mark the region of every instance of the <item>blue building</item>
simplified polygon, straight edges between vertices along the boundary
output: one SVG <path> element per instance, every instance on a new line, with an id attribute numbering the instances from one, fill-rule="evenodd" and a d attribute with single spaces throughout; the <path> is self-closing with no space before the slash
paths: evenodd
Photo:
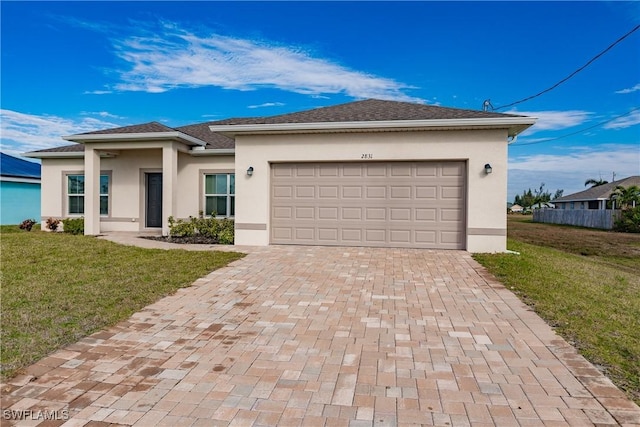
<path id="1" fill-rule="evenodd" d="M 41 164 L 26 161 L 0 152 L 0 225 L 15 224 L 19 224 L 26 219 L 33 219 L 40 224 L 41 216 Z"/>

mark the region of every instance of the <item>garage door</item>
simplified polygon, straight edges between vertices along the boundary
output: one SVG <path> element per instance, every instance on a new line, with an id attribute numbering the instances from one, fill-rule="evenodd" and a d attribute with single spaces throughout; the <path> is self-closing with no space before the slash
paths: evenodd
<path id="1" fill-rule="evenodd" d="M 272 164 L 271 225 L 271 244 L 325 245 L 465 249 L 464 229 L 465 217 L 465 162 L 368 162 L 364 163 L 320 163 Z"/>

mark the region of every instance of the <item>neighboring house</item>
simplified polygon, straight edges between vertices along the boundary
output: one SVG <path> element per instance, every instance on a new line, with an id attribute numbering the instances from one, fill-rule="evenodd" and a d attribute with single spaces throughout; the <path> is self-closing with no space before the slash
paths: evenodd
<path id="1" fill-rule="evenodd" d="M 41 186 L 41 165 L 12 156 L 0 152 L 0 225 L 19 224 L 26 219 L 35 219 L 37 222 L 40 218 Z"/>
<path id="2" fill-rule="evenodd" d="M 463 249 L 473 252 L 497 252 L 506 250 L 506 215 L 504 209 L 507 187 L 507 142 L 535 122 L 534 118 L 500 113 L 455 109 L 393 101 L 367 100 L 270 117 L 232 119 L 171 128 L 156 122 L 67 136 L 63 138 L 79 144 L 27 153 L 43 161 L 42 219 L 85 216 L 85 234 L 92 235 L 114 230 L 135 232 L 157 230 L 169 234 L 168 216 L 183 218 L 213 211 L 220 217 L 234 217 L 236 245 L 288 244 Z"/>
<path id="3" fill-rule="evenodd" d="M 555 207 L 554 203 L 547 202 L 543 202 L 541 203 L 537 203 L 531 206 L 531 208 L 532 210 L 544 208 L 545 209 L 551 209 L 555 208 Z"/>
<path id="4" fill-rule="evenodd" d="M 583 210 L 587 209 L 596 210 L 603 210 L 607 209 L 607 203 L 610 199 L 611 195 L 617 186 L 627 187 L 632 186 L 640 186 L 640 176 L 632 176 L 616 181 L 598 186 L 553 200 L 554 205 L 557 209 L 572 210 Z"/>
<path id="5" fill-rule="evenodd" d="M 522 213 L 524 209 L 523 207 L 517 204 L 513 204 L 510 208 L 510 211 L 513 213 Z"/>

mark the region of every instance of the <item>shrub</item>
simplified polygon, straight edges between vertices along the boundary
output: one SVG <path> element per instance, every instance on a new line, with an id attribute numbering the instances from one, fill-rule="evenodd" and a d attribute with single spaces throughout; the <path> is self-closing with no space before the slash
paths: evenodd
<path id="1" fill-rule="evenodd" d="M 220 220 L 219 225 L 220 229 L 218 235 L 218 240 L 219 244 L 226 244 L 230 245 L 234 244 L 234 221 L 230 219 L 224 219 Z"/>
<path id="2" fill-rule="evenodd" d="M 180 219 L 176 221 L 173 216 L 169 216 L 169 221 L 170 237 L 191 237 L 195 235 L 195 223 L 193 218 L 190 216 L 188 221 Z"/>
<path id="3" fill-rule="evenodd" d="M 50 230 L 51 231 L 57 231 L 58 227 L 60 223 L 60 220 L 49 217 L 46 221 L 46 228 Z"/>
<path id="4" fill-rule="evenodd" d="M 63 232 L 78 235 L 84 234 L 84 218 L 68 218 L 62 220 L 63 226 Z"/>
<path id="5" fill-rule="evenodd" d="M 216 239 L 218 235 L 220 228 L 219 221 L 215 218 L 215 214 L 213 214 L 208 218 L 203 217 L 202 212 L 201 212 L 198 219 L 194 218 L 192 220 L 197 231 L 202 236 Z"/>
<path id="6" fill-rule="evenodd" d="M 20 224 L 19 228 L 27 231 L 31 231 L 32 228 L 36 221 L 32 219 L 26 219 Z"/>
<path id="7" fill-rule="evenodd" d="M 198 217 L 191 217 L 187 220 L 177 220 L 172 216 L 169 217 L 169 231 L 170 237 L 190 237 L 199 236 L 208 238 L 214 240 L 220 244 L 234 244 L 234 221 L 226 218 L 220 220 L 216 218 L 214 213 L 209 217 L 204 217 L 201 211 Z"/>
<path id="8" fill-rule="evenodd" d="M 616 231 L 633 233 L 640 233 L 640 206 L 636 206 L 635 208 L 627 209 L 621 211 L 621 218 L 615 221 L 614 228 Z"/>

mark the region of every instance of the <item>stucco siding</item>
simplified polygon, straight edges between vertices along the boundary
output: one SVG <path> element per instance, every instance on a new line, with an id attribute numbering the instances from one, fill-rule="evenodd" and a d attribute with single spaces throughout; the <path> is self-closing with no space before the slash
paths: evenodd
<path id="1" fill-rule="evenodd" d="M 397 161 L 454 160 L 467 162 L 467 209 L 466 228 L 475 230 L 473 235 L 467 234 L 466 249 L 473 252 L 500 252 L 506 250 L 506 215 L 503 202 L 506 198 L 507 176 L 507 130 L 447 131 L 400 132 L 264 135 L 240 135 L 236 137 L 236 213 L 236 245 L 269 245 L 270 214 L 269 207 L 271 185 L 270 180 L 270 164 L 281 162 L 320 162 L 324 161 L 355 162 L 367 161 L 372 162 Z M 490 163 L 494 172 L 488 175 L 484 171 L 485 163 Z M 255 169 L 251 178 L 245 174 L 249 165 Z"/>
<path id="2" fill-rule="evenodd" d="M 110 173 L 109 216 L 100 216 L 100 230 L 104 232 L 109 231 L 137 231 L 144 230 L 144 199 L 145 195 L 144 173 L 149 172 L 162 172 L 163 162 L 161 148 L 119 150 L 117 157 L 101 158 L 100 163 L 101 171 Z M 176 217 L 181 218 L 197 215 L 200 208 L 202 171 L 234 171 L 233 156 L 212 156 L 194 157 L 179 151 L 178 160 L 176 202 Z M 44 225 L 48 217 L 63 219 L 69 216 L 66 211 L 66 190 L 65 174 L 71 172 L 84 173 L 84 159 L 42 159 L 42 191 L 41 200 L 43 208 L 40 216 Z"/>

